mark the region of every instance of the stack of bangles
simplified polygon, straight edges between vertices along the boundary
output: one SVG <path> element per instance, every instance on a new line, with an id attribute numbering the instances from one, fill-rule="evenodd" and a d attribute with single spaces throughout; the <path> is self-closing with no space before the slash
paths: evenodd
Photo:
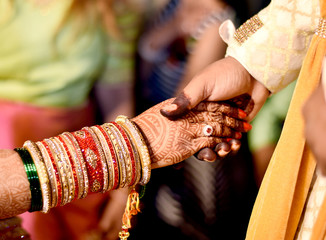
<path id="1" fill-rule="evenodd" d="M 141 133 L 135 124 L 125 116 L 118 116 L 115 122 L 107 123 L 90 127 L 85 127 L 78 131 L 74 132 L 66 132 L 54 137 L 48 138 L 38 142 L 26 141 L 22 148 L 16 148 L 15 150 L 20 156 L 24 165 L 30 185 L 31 195 L 31 205 L 30 212 L 39 211 L 46 213 L 53 207 L 62 206 L 75 200 L 83 198 L 92 193 L 102 192 L 102 193 L 119 188 L 132 187 L 131 195 L 133 199 L 135 191 L 133 188 L 138 184 L 144 185 L 149 182 L 151 171 L 151 164 L 149 152 Z M 128 216 L 124 216 L 123 225 L 123 231 L 121 239 L 126 239 L 128 234 L 127 229 L 130 227 L 128 219 L 130 210 L 126 209 Z M 138 209 L 138 205 L 131 203 L 131 205 Z"/>

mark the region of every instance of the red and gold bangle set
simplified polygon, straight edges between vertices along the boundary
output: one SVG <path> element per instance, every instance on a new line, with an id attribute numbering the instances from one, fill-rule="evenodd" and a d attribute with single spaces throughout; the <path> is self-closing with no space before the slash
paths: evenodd
<path id="1" fill-rule="evenodd" d="M 102 192 L 106 192 L 114 189 L 134 186 L 138 183 L 144 185 L 150 180 L 151 164 L 149 153 L 143 138 L 139 130 L 135 124 L 125 116 L 119 116 L 116 121 L 90 127 L 85 127 L 78 131 L 70 133 L 66 132 L 56 136 L 36 142 L 28 141 L 24 142 L 24 147 L 30 154 L 34 162 L 39 180 L 43 204 L 41 211 L 46 213 L 52 208 L 58 206 L 62 206 L 74 200 L 83 198 L 92 193 Z"/>

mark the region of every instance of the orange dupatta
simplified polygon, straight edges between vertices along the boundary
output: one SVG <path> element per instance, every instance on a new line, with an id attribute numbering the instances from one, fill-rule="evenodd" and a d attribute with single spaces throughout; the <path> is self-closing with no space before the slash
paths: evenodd
<path id="1" fill-rule="evenodd" d="M 321 76 L 322 62 L 326 52 L 326 38 L 316 34 L 313 37 L 302 67 L 289 109 L 281 136 L 265 175 L 254 206 L 248 227 L 246 239 L 250 240 L 255 239 L 259 240 L 264 239 L 280 240 L 285 239 L 292 240 L 295 235 L 302 213 L 307 197 L 308 192 L 314 173 L 316 164 L 308 147 L 306 146 L 303 132 L 304 126 L 303 118 L 301 114 L 301 109 L 304 103 L 311 93 L 318 85 Z M 313 236 L 322 234 L 326 229 L 326 200 L 323 205 L 316 223 Z M 326 0 L 320 0 L 321 12 L 322 19 L 326 19 Z M 325 26 L 318 26 L 321 31 Z"/>

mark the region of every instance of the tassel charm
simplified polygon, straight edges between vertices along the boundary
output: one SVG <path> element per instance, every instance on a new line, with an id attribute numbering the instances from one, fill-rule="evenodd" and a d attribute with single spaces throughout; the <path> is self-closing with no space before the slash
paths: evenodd
<path id="1" fill-rule="evenodd" d="M 129 194 L 128 196 L 127 203 L 124 214 L 122 220 L 123 226 L 122 224 L 122 229 L 119 233 L 119 236 L 120 240 L 126 240 L 130 235 L 129 230 L 131 227 L 131 220 L 132 216 L 137 215 L 139 211 L 140 213 L 139 204 L 139 195 L 137 191 L 133 188 Z"/>

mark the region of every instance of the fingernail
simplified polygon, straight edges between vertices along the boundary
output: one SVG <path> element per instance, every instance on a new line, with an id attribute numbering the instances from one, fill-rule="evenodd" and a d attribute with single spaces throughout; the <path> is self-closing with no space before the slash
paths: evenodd
<path id="1" fill-rule="evenodd" d="M 240 132 L 236 132 L 235 135 L 236 140 L 237 139 L 241 139 L 242 135 Z"/>
<path id="2" fill-rule="evenodd" d="M 210 162 L 215 162 L 215 159 L 211 159 L 203 158 L 203 161 Z"/>
<path id="3" fill-rule="evenodd" d="M 252 127 L 249 123 L 245 122 L 244 121 L 243 126 L 245 131 L 248 131 L 252 129 Z"/>
<path id="4" fill-rule="evenodd" d="M 241 109 L 238 110 L 238 115 L 240 119 L 245 119 L 247 116 L 247 114 Z"/>
<path id="5" fill-rule="evenodd" d="M 162 108 L 163 110 L 168 111 L 168 112 L 177 110 L 178 106 L 177 105 L 172 103 L 173 104 L 170 104 Z"/>
<path id="6" fill-rule="evenodd" d="M 231 138 L 227 138 L 226 141 L 229 142 L 233 139 Z"/>
<path id="7" fill-rule="evenodd" d="M 229 152 L 228 152 L 223 149 L 222 149 L 218 151 L 218 155 L 221 157 L 225 157 Z"/>

